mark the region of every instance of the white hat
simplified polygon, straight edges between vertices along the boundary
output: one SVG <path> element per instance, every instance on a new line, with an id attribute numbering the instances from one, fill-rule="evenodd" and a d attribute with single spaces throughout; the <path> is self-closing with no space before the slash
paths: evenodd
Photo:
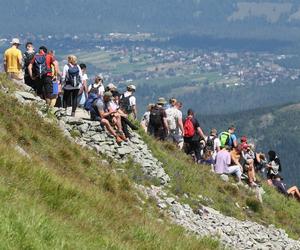
<path id="1" fill-rule="evenodd" d="M 107 85 L 108 89 L 117 89 L 117 87 L 112 83 L 110 83 Z"/>
<path id="2" fill-rule="evenodd" d="M 14 44 L 19 44 L 20 45 L 21 44 L 19 39 L 17 38 L 13 38 L 11 42 L 9 43 Z"/>
<path id="3" fill-rule="evenodd" d="M 128 89 L 135 90 L 136 90 L 136 86 L 134 85 L 130 85 L 129 84 Z"/>

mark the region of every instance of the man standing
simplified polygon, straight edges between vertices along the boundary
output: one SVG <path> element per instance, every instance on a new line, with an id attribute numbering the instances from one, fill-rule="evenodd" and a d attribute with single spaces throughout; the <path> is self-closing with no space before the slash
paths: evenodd
<path id="1" fill-rule="evenodd" d="M 35 85 L 34 87 L 34 82 L 31 78 L 28 71 L 28 67 L 32 60 L 35 54 L 34 48 L 32 42 L 27 42 L 25 48 L 26 46 L 26 50 L 23 55 L 23 64 L 24 76 L 25 84 L 26 84 L 31 87 L 35 90 L 36 90 Z"/>
<path id="2" fill-rule="evenodd" d="M 24 80 L 22 70 L 22 53 L 20 49 L 19 50 L 20 42 L 18 38 L 13 38 L 11 42 L 11 48 L 10 48 L 5 51 L 3 59 L 4 69 L 8 76 L 10 78 L 16 82 L 16 83 L 20 84 L 24 83 Z"/>
<path id="3" fill-rule="evenodd" d="M 135 85 L 130 85 L 127 87 L 127 91 L 122 94 L 120 100 L 120 106 L 123 112 L 127 114 L 130 118 L 130 116 L 134 119 L 138 118 L 137 117 L 136 98 L 133 93 L 137 90 L 136 89 Z"/>
<path id="4" fill-rule="evenodd" d="M 183 145 L 183 137 L 184 131 L 182 117 L 182 113 L 180 110 L 182 106 L 182 103 L 178 102 L 174 99 L 173 103 L 172 101 L 171 103 L 171 107 L 167 109 L 166 108 L 167 119 L 169 130 L 168 140 L 177 144 L 180 149 L 182 149 Z"/>
<path id="5" fill-rule="evenodd" d="M 197 164 L 201 162 L 201 150 L 200 139 L 206 137 L 203 132 L 203 131 L 200 126 L 199 123 L 195 117 L 193 109 L 189 109 L 187 113 L 187 116 L 184 122 L 184 141 L 186 145 L 186 153 L 189 154 L 193 152 L 195 153 L 196 160 Z"/>
<path id="6" fill-rule="evenodd" d="M 150 114 L 148 132 L 149 134 L 154 136 L 156 139 L 164 141 L 166 138 L 168 134 L 169 130 L 167 120 L 167 116 L 165 111 L 163 107 L 166 103 L 165 99 L 163 98 L 159 98 L 156 105 L 151 109 Z"/>
<path id="7" fill-rule="evenodd" d="M 28 67 L 28 73 L 33 81 L 34 79 L 37 90 L 37 94 L 46 100 L 46 103 L 50 106 L 54 106 L 53 103 L 56 102 L 56 97 L 54 97 L 53 93 L 52 70 L 52 64 L 54 67 L 55 72 L 59 72 L 58 65 L 58 63 L 53 55 L 49 53 L 47 49 L 44 45 L 39 48 L 39 53 L 34 56 Z"/>

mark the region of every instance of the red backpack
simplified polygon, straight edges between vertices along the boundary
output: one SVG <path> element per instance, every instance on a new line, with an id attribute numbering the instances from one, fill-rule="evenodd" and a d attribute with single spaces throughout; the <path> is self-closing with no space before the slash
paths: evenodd
<path id="1" fill-rule="evenodd" d="M 187 117 L 184 122 L 184 137 L 189 137 L 189 138 L 194 136 L 195 132 L 195 128 L 192 120 L 194 118 L 188 117 Z"/>

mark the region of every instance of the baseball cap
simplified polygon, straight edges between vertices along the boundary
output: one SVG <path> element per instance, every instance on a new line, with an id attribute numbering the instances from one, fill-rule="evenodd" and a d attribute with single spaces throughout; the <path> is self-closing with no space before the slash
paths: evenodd
<path id="1" fill-rule="evenodd" d="M 110 91 L 106 91 L 103 95 L 105 97 L 112 97 L 112 93 Z"/>
<path id="2" fill-rule="evenodd" d="M 136 90 L 136 86 L 134 85 L 129 85 L 127 88 L 132 90 Z"/>

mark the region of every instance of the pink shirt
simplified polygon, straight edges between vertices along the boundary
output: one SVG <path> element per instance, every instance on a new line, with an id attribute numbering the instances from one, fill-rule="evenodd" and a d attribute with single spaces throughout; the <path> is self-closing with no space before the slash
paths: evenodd
<path id="1" fill-rule="evenodd" d="M 226 150 L 221 150 L 217 153 L 215 167 L 215 172 L 219 174 L 227 173 L 228 169 L 229 166 L 231 162 L 231 158 L 230 153 Z"/>

